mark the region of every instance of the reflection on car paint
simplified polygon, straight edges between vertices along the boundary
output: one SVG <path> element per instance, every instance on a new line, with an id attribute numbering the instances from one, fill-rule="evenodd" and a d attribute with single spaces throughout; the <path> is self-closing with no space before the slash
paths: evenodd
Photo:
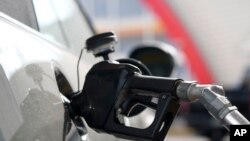
<path id="1" fill-rule="evenodd" d="M 1 94 L 0 103 L 1 103 L 0 110 L 0 115 L 1 113 L 0 120 L 0 140 L 2 141 L 9 140 L 23 123 L 23 118 L 21 114 L 20 109 L 16 101 L 12 90 L 5 73 L 3 69 L 1 63 L 0 66 L 0 96 Z"/>

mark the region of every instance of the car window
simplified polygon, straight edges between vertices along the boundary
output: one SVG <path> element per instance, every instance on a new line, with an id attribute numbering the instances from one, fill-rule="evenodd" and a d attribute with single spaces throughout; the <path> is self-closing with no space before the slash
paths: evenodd
<path id="1" fill-rule="evenodd" d="M 75 51 L 79 51 L 84 45 L 85 39 L 93 35 L 93 33 L 86 19 L 81 12 L 75 1 L 69 0 L 33 0 L 34 6 L 36 13 L 40 32 L 44 34 L 46 38 L 59 42 L 74 50 Z"/>
<path id="2" fill-rule="evenodd" d="M 0 3 L 0 12 L 5 14 L 11 17 L 28 26 L 36 30 L 38 30 L 38 27 L 36 19 L 35 12 L 33 7 L 32 0 L 1 0 Z"/>

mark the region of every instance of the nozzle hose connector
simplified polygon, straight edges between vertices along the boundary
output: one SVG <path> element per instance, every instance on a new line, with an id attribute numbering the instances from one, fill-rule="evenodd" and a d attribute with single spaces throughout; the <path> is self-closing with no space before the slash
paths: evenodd
<path id="1" fill-rule="evenodd" d="M 250 124 L 250 123 L 238 110 L 236 106 L 233 106 L 226 96 L 222 86 L 216 85 L 200 85 L 195 82 L 187 81 L 182 81 L 177 88 L 176 93 L 180 100 L 185 101 L 193 102 L 194 101 L 198 101 L 204 105 L 204 106 L 211 115 L 225 126 L 226 129 L 229 130 L 229 126 L 232 125 L 241 125 Z"/>

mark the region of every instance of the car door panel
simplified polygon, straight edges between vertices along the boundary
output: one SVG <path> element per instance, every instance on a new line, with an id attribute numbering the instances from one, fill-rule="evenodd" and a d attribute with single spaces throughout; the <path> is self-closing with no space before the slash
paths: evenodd
<path id="1" fill-rule="evenodd" d="M 5 97 L 5 103 L 1 101 L 1 106 L 6 108 L 1 110 L 0 118 L 1 126 L 1 137 L 4 140 L 11 140 L 15 141 L 24 140 L 49 140 L 58 141 L 75 138 L 81 138 L 76 135 L 76 129 L 71 136 L 73 137 L 66 137 L 69 132 L 74 125 L 72 124 L 68 114 L 64 108 L 60 93 L 58 89 L 53 68 L 53 62 L 61 62 L 64 57 L 70 56 L 54 47 L 55 45 L 39 37 L 39 35 L 21 24 L 16 25 L 13 21 L 8 19 L 4 16 L 1 16 L 0 25 L 0 31 L 7 34 L 1 34 L 0 47 L 0 63 L 2 67 L 1 79 L 6 84 L 3 88 L 5 91 L 1 90 L 1 96 Z"/>

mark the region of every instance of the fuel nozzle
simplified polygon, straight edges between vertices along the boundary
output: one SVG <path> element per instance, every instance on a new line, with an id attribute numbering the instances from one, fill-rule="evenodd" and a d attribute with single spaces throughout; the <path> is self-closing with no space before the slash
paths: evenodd
<path id="1" fill-rule="evenodd" d="M 111 134 L 121 138 L 133 140 L 159 141 L 163 141 L 177 113 L 180 106 L 180 101 L 198 101 L 202 103 L 211 115 L 221 122 L 229 130 L 229 125 L 250 124 L 248 120 L 244 116 L 240 114 L 236 107 L 232 105 L 225 95 L 223 88 L 217 85 L 200 85 L 195 82 L 190 82 L 175 78 L 161 77 L 145 75 L 140 67 L 134 63 L 126 60 L 114 61 L 110 61 L 108 54 L 114 52 L 114 46 L 117 41 L 115 34 L 111 32 L 101 33 L 90 38 L 86 42 L 87 50 L 92 51 L 95 57 L 103 56 L 104 60 L 94 65 L 87 73 L 82 91 L 71 99 L 70 105 L 75 116 L 83 117 L 88 125 L 93 129 L 99 132 Z M 141 105 L 155 110 L 154 121 L 146 128 L 139 128 L 126 125 L 122 118 L 125 116 L 130 116 L 136 105 Z M 157 99 L 157 102 L 151 101 L 152 98 Z"/>
<path id="2" fill-rule="evenodd" d="M 227 130 L 229 130 L 229 126 L 232 125 L 241 125 L 250 124 L 250 122 L 238 111 L 237 107 L 232 105 L 225 95 L 225 93 L 222 87 L 223 86 L 215 85 L 200 85 L 195 82 L 182 81 L 177 88 L 176 92 L 178 97 L 183 101 L 187 101 L 191 102 L 194 101 L 198 101 L 204 105 L 208 112 L 224 126 L 225 126 Z"/>

